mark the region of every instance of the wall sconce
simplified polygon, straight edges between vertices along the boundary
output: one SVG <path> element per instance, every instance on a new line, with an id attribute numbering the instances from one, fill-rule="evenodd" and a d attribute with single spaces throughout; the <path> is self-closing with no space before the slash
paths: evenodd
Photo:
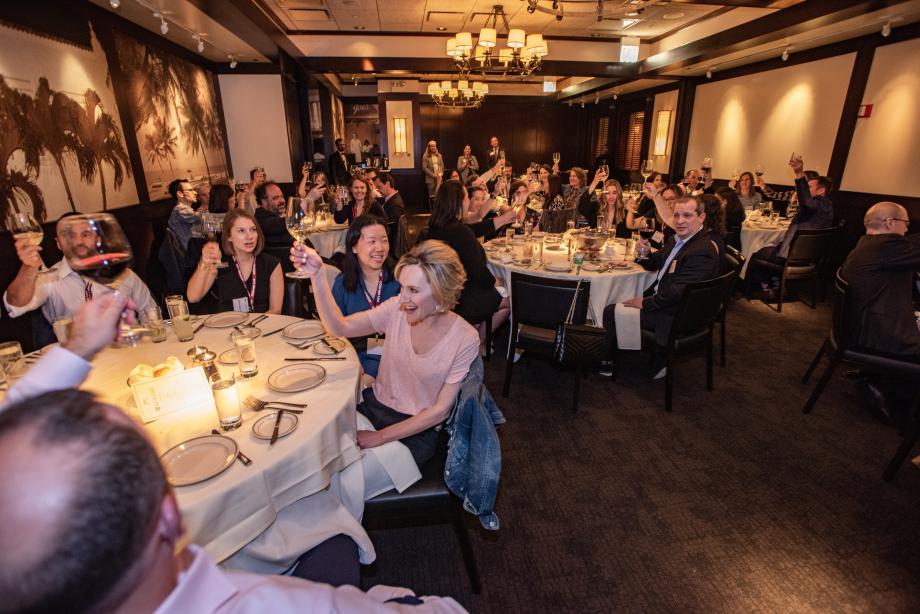
<path id="1" fill-rule="evenodd" d="M 653 155 L 658 156 L 665 156 L 667 151 L 667 147 L 669 135 L 669 130 L 672 112 L 671 110 L 660 110 L 657 115 L 655 138 L 654 142 Z"/>
<path id="2" fill-rule="evenodd" d="M 408 154 L 407 137 L 406 118 L 397 117 L 393 119 L 394 125 L 394 147 L 396 155 L 403 154 Z"/>

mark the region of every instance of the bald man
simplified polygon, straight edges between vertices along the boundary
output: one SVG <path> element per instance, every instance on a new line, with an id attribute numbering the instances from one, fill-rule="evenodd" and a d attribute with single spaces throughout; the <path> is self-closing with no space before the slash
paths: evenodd
<path id="1" fill-rule="evenodd" d="M 861 238 L 842 266 L 842 276 L 851 285 L 848 312 L 858 327 L 854 341 L 860 346 L 878 351 L 901 356 L 920 363 L 920 331 L 917 326 L 912 303 L 912 284 L 920 267 L 920 235 L 905 236 L 909 225 L 908 211 L 902 206 L 893 202 L 881 202 L 872 206 L 864 216 L 866 235 Z"/>

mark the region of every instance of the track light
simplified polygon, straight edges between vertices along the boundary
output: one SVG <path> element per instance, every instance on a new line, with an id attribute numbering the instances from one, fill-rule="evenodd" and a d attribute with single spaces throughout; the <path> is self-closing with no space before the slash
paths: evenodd
<path id="1" fill-rule="evenodd" d="M 205 49 L 205 44 L 200 35 L 197 34 L 192 37 L 197 41 L 197 49 L 199 53 L 203 53 Z"/>
<path id="2" fill-rule="evenodd" d="M 711 67 L 707 69 L 706 76 L 707 79 L 711 79 L 712 77 L 713 72 Z"/>
<path id="3" fill-rule="evenodd" d="M 118 9 L 120 5 L 120 0 L 110 0 L 110 5 L 112 9 Z"/>
<path id="4" fill-rule="evenodd" d="M 594 103 L 595 105 L 599 104 L 600 99 L 599 94 L 596 94 Z"/>
<path id="5" fill-rule="evenodd" d="M 157 12 L 153 14 L 153 16 L 160 19 L 160 31 L 163 36 L 167 35 L 169 30 L 169 25 L 162 14 Z"/>
<path id="6" fill-rule="evenodd" d="M 789 48 L 785 48 L 781 56 L 782 61 L 784 62 L 788 61 L 790 55 L 789 52 Z"/>
<path id="7" fill-rule="evenodd" d="M 236 59 L 232 54 L 227 56 L 230 61 L 229 66 L 232 70 L 236 68 L 238 63 Z"/>
<path id="8" fill-rule="evenodd" d="M 892 29 L 891 21 L 887 21 L 883 26 L 881 30 L 881 36 L 886 37 L 890 36 Z"/>
<path id="9" fill-rule="evenodd" d="M 580 106 L 583 110 L 585 108 L 585 104 L 583 100 L 580 105 Z"/>

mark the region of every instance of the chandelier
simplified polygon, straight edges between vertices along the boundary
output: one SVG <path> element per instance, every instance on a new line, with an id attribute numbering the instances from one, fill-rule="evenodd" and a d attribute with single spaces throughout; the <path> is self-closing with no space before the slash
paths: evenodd
<path id="1" fill-rule="evenodd" d="M 548 46 L 541 34 L 528 34 L 522 29 L 511 29 L 502 5 L 494 5 L 492 10 L 486 18 L 485 25 L 480 31 L 477 43 L 474 48 L 471 32 L 461 32 L 447 41 L 446 54 L 453 59 L 462 79 L 475 71 L 481 74 L 499 74 L 503 76 L 526 76 L 541 69 L 543 56 L 548 54 Z M 506 48 L 496 49 L 499 20 L 507 34 Z"/>
<path id="2" fill-rule="evenodd" d="M 457 81 L 456 88 L 451 81 L 432 82 L 428 87 L 428 93 L 437 105 L 446 107 L 461 108 L 479 108 L 488 92 L 488 84 L 481 82 L 470 83 L 465 78 Z"/>

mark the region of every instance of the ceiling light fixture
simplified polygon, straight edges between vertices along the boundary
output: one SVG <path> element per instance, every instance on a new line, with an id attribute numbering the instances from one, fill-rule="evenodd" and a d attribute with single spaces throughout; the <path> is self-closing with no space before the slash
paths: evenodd
<path id="1" fill-rule="evenodd" d="M 193 35 L 193 39 L 197 41 L 196 49 L 199 53 L 203 53 L 205 49 L 205 44 L 200 33 Z"/>
<path id="2" fill-rule="evenodd" d="M 435 29 L 438 31 L 445 31 L 448 29 L 444 26 L 439 26 Z"/>
<path id="3" fill-rule="evenodd" d="M 785 47 L 781 55 L 781 58 L 783 62 L 789 61 L 788 60 L 790 56 L 789 50 L 790 52 L 790 47 Z"/>
<path id="4" fill-rule="evenodd" d="M 118 9 L 120 5 L 120 0 L 110 0 L 110 5 L 112 9 Z"/>
<path id="5" fill-rule="evenodd" d="M 713 70 L 710 66 L 707 70 L 706 74 L 706 78 L 709 79 L 711 79 L 713 74 Z"/>
<path id="6" fill-rule="evenodd" d="M 165 19 L 164 14 L 156 12 L 152 15 L 156 18 L 160 19 L 160 24 L 159 29 L 162 35 L 167 35 L 169 31 L 169 25 Z"/>
<path id="7" fill-rule="evenodd" d="M 238 63 L 235 57 L 231 54 L 228 55 L 230 69 L 234 69 L 237 67 Z"/>
<path id="8" fill-rule="evenodd" d="M 636 37 L 622 37 L 620 43 L 620 55 L 619 59 L 621 63 L 633 63 L 638 62 L 640 46 L 640 38 Z"/>
<path id="9" fill-rule="evenodd" d="M 482 82 L 470 83 L 467 79 L 461 78 L 455 84 L 450 81 L 433 82 L 428 85 L 428 91 L 436 105 L 455 108 L 479 108 L 489 91 L 488 83 Z"/>
<path id="10" fill-rule="evenodd" d="M 472 32 L 460 32 L 448 40 L 446 46 L 446 54 L 453 59 L 461 77 L 466 77 L 472 72 L 483 74 L 500 74 L 504 76 L 526 76 L 540 70 L 542 66 L 542 58 L 548 54 L 548 46 L 541 34 L 528 34 L 522 29 L 512 29 L 502 5 L 494 5 L 492 10 L 486 17 L 484 27 L 480 30 L 478 40 L 474 47 Z M 498 45 L 497 35 L 502 28 L 507 33 L 506 48 L 495 49 Z M 528 7 L 536 4 L 535 0 L 530 0 Z M 473 67 L 478 62 L 478 68 Z"/>
<path id="11" fill-rule="evenodd" d="M 881 30 L 881 34 L 882 36 L 887 38 L 891 34 L 892 30 L 892 25 L 891 21 L 887 21 L 883 26 Z"/>

